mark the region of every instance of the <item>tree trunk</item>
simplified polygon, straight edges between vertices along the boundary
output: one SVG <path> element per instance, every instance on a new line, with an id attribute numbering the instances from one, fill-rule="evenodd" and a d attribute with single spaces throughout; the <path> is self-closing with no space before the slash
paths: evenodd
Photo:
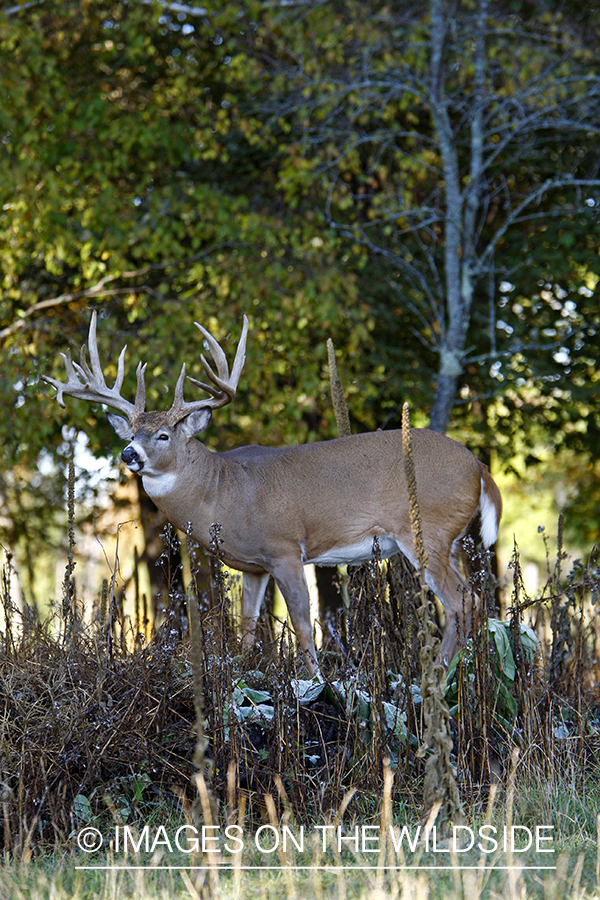
<path id="1" fill-rule="evenodd" d="M 449 101 L 446 89 L 447 67 L 446 52 L 448 31 L 452 24 L 452 14 L 444 0 L 431 0 L 431 63 L 430 94 L 431 112 L 438 139 L 444 177 L 444 256 L 445 312 L 441 323 L 440 358 L 438 381 L 431 413 L 430 428 L 442 433 L 446 431 L 459 388 L 459 381 L 462 374 L 473 299 L 476 258 L 476 233 L 483 167 L 483 95 L 485 80 L 485 34 L 488 0 L 480 0 L 476 35 L 473 113 L 470 124 L 470 161 L 468 182 L 462 192 L 460 167 L 452 125 L 448 111 Z"/>

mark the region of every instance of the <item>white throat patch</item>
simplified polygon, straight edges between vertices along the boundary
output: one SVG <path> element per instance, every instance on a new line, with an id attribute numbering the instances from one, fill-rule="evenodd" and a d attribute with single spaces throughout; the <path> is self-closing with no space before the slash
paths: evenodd
<path id="1" fill-rule="evenodd" d="M 144 488 L 151 498 L 168 495 L 174 488 L 177 477 L 175 473 L 170 473 L 146 474 L 143 469 L 141 473 Z"/>

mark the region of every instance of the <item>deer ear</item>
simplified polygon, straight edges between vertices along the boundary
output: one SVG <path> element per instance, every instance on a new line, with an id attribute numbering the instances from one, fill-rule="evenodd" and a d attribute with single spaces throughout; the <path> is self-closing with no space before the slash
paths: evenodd
<path id="1" fill-rule="evenodd" d="M 182 422 L 182 428 L 186 437 L 189 438 L 206 430 L 210 422 L 212 413 L 210 408 L 204 408 L 190 413 Z"/>
<path id="2" fill-rule="evenodd" d="M 125 440 L 131 440 L 132 434 L 131 425 L 127 419 L 110 412 L 108 412 L 107 416 L 110 423 L 119 437 Z"/>

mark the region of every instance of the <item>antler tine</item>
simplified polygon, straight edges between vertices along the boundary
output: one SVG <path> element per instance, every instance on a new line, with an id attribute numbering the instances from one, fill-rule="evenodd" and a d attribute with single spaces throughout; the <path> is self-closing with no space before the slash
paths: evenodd
<path id="1" fill-rule="evenodd" d="M 205 337 L 216 365 L 218 374 L 216 374 L 204 356 L 200 357 L 202 364 L 210 380 L 217 386 L 218 390 L 204 383 L 192 378 L 188 378 L 192 383 L 208 391 L 213 395 L 213 399 L 206 403 L 213 408 L 219 408 L 231 402 L 236 392 L 238 383 L 245 360 L 245 353 L 248 330 L 248 319 L 244 314 L 242 331 L 236 352 L 232 369 L 230 375 L 226 357 L 221 347 L 209 332 L 197 322 L 195 324 Z"/>
<path id="2" fill-rule="evenodd" d="M 61 352 L 60 354 L 64 361 L 67 374 L 67 384 L 63 383 L 49 376 L 43 375 L 41 376 L 43 380 L 52 385 L 57 391 L 56 399 L 60 406 L 65 407 L 64 396 L 64 392 L 68 386 L 69 383 L 73 381 L 78 381 L 78 377 L 73 366 L 73 363 L 69 351 L 65 353 Z"/>
<path id="3" fill-rule="evenodd" d="M 223 379 L 227 379 L 229 375 L 229 369 L 226 356 L 220 345 L 207 329 L 195 321 L 196 327 L 201 331 L 207 343 L 212 356 L 216 364 L 219 378 Z M 201 355 L 201 361 L 206 371 L 210 375 L 212 370 L 203 355 Z"/>
<path id="4" fill-rule="evenodd" d="M 184 400 L 183 394 L 183 390 L 186 377 L 186 367 L 184 362 L 175 387 L 173 404 L 168 412 L 170 423 L 174 424 L 184 418 L 190 413 L 206 407 L 211 404 L 209 400 L 202 400 L 189 402 Z"/>
<path id="5" fill-rule="evenodd" d="M 140 360 L 136 369 L 136 390 L 134 406 L 134 417 L 139 415 L 145 411 L 146 392 L 145 383 L 145 373 L 147 365 L 146 363 L 142 364 Z"/>
<path id="6" fill-rule="evenodd" d="M 73 361 L 69 352 L 61 353 L 65 364 L 67 379 L 66 384 L 47 376 L 42 377 L 57 389 L 57 399 L 60 405 L 64 406 L 64 395 L 72 396 L 78 399 L 101 402 L 124 413 L 131 422 L 137 415 L 145 410 L 145 389 L 144 378 L 145 366 L 139 365 L 137 371 L 137 383 L 135 405 L 123 398 L 120 393 L 124 379 L 124 369 L 126 346 L 122 350 L 118 359 L 116 380 L 113 388 L 108 388 L 103 374 L 98 352 L 96 331 L 97 325 L 97 312 L 93 311 L 88 336 L 88 344 L 81 347 L 79 364 Z M 87 358 L 86 349 L 89 354 L 89 364 Z"/>
<path id="7" fill-rule="evenodd" d="M 183 397 L 183 387 L 186 379 L 186 371 L 184 363 L 176 385 L 173 405 L 169 413 L 173 422 L 178 421 L 190 412 L 206 408 L 216 409 L 227 405 L 235 395 L 245 358 L 245 351 L 248 329 L 248 319 L 244 316 L 242 333 L 237 348 L 232 371 L 230 375 L 226 356 L 221 347 L 211 334 L 199 324 L 195 323 L 206 339 L 211 353 L 215 361 L 218 374 L 214 372 L 202 354 L 201 361 L 213 385 L 206 384 L 189 376 L 186 380 L 208 392 L 212 396 L 195 401 L 186 402 Z"/>
<path id="8" fill-rule="evenodd" d="M 90 378 L 98 377 L 104 385 L 105 383 L 104 377 L 102 372 L 97 345 L 97 314 L 95 309 L 92 314 L 88 336 L 87 348 L 89 353 L 91 370 L 88 367 L 85 353 L 87 345 L 83 345 L 80 352 L 80 357 L 82 365 L 85 369 L 87 374 Z M 118 375 L 122 373 L 123 363 L 122 361 L 123 351 L 121 351 L 118 367 Z"/>
<path id="9" fill-rule="evenodd" d="M 185 380 L 186 365 L 183 362 L 181 371 L 176 384 L 172 409 L 176 408 L 177 411 L 183 408 L 187 405 L 183 397 L 183 387 Z"/>

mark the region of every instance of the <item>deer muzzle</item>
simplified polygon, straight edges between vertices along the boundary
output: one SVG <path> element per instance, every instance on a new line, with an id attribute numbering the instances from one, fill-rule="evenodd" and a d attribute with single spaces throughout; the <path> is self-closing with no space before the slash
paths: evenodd
<path id="1" fill-rule="evenodd" d="M 121 452 L 121 459 L 130 470 L 134 471 L 138 471 L 143 467 L 143 463 L 137 451 L 130 445 Z"/>

